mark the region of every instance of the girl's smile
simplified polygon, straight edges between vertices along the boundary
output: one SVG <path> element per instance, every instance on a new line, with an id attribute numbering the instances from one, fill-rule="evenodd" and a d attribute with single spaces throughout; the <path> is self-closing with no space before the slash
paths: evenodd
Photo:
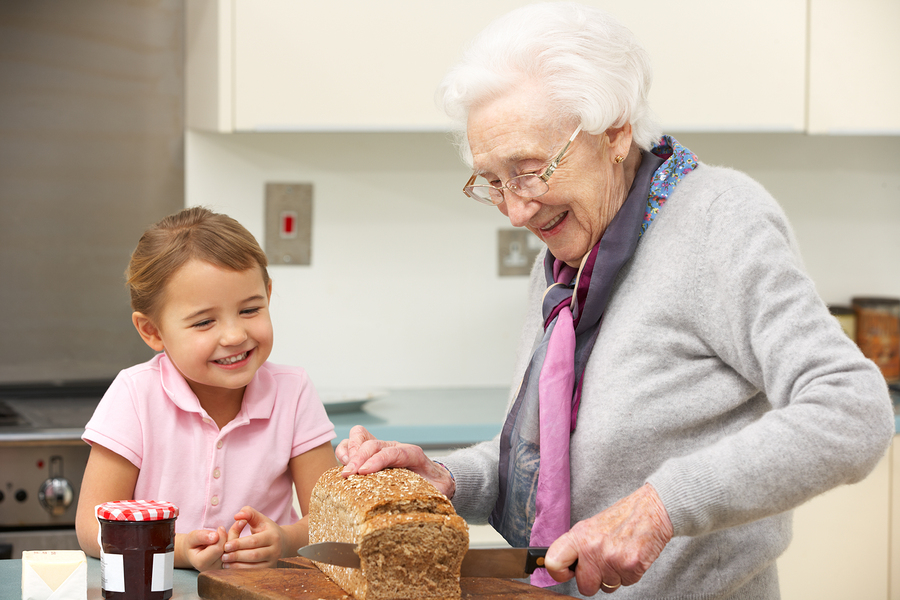
<path id="1" fill-rule="evenodd" d="M 236 363 L 241 363 L 245 361 L 248 357 L 251 351 L 246 351 L 239 354 L 230 357 L 219 359 L 212 361 L 217 364 L 228 367 L 232 367 L 236 365 Z"/>

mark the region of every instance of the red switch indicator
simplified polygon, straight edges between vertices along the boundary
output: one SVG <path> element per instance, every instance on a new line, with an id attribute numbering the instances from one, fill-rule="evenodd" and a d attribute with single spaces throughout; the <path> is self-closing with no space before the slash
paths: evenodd
<path id="1" fill-rule="evenodd" d="M 283 211 L 280 215 L 280 237 L 283 239 L 292 239 L 297 237 L 298 233 L 297 219 L 298 215 L 296 211 Z"/>
<path id="2" fill-rule="evenodd" d="M 265 252 L 271 265 L 281 265 L 302 266 L 311 264 L 312 210 L 313 187 L 311 183 L 275 183 L 267 182 L 265 186 Z"/>

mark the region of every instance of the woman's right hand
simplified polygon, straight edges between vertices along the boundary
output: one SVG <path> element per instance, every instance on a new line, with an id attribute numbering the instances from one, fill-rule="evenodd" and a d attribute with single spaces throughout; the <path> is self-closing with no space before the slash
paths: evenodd
<path id="1" fill-rule="evenodd" d="M 593 517 L 578 522 L 566 533 L 553 542 L 547 552 L 545 566 L 555 581 L 564 582 L 576 576 L 578 591 L 585 596 L 592 596 L 598 592 L 612 593 L 621 586 L 632 585 L 640 580 L 674 535 L 673 526 L 663 503 L 653 486 L 648 483 Z M 574 573 L 569 567 L 577 558 L 578 563 Z"/>
<path id="2" fill-rule="evenodd" d="M 455 491 L 455 482 L 447 469 L 429 459 L 419 446 L 391 441 L 378 440 L 362 426 L 358 425 L 351 429 L 349 439 L 341 440 L 335 451 L 335 456 L 344 466 L 341 476 L 346 477 L 355 474 L 365 475 L 388 468 L 397 467 L 406 468 L 418 474 L 430 482 L 442 493 L 451 499 Z"/>

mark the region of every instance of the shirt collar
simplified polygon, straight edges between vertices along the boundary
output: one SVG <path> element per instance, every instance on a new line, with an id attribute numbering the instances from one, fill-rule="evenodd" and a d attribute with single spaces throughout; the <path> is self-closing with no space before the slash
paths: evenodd
<path id="1" fill-rule="evenodd" d="M 235 421 L 247 421 L 251 419 L 266 419 L 271 418 L 274 408 L 276 392 L 276 383 L 274 378 L 264 365 L 257 372 L 246 388 L 243 397 L 241 410 L 236 417 Z M 160 372 L 161 384 L 168 398 L 179 408 L 185 411 L 206 414 L 196 396 L 184 378 L 165 353 L 160 353 L 157 357 Z"/>

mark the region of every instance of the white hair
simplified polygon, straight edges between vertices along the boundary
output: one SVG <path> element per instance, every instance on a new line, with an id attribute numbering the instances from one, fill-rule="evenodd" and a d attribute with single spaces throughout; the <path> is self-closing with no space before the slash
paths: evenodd
<path id="1" fill-rule="evenodd" d="M 647 98 L 652 81 L 652 71 L 649 56 L 630 30 L 605 10 L 568 2 L 546 2 L 518 8 L 495 20 L 473 39 L 460 62 L 445 76 L 436 93 L 436 101 L 453 122 L 457 146 L 464 161 L 471 166 L 472 158 L 466 135 L 466 124 L 469 112 L 474 106 L 504 96 L 515 86 L 527 81 L 536 82 L 546 93 L 556 118 L 562 120 L 579 120 L 588 133 L 599 134 L 610 128 L 631 123 L 634 143 L 646 150 L 658 141 L 662 132 L 649 106 Z"/>

